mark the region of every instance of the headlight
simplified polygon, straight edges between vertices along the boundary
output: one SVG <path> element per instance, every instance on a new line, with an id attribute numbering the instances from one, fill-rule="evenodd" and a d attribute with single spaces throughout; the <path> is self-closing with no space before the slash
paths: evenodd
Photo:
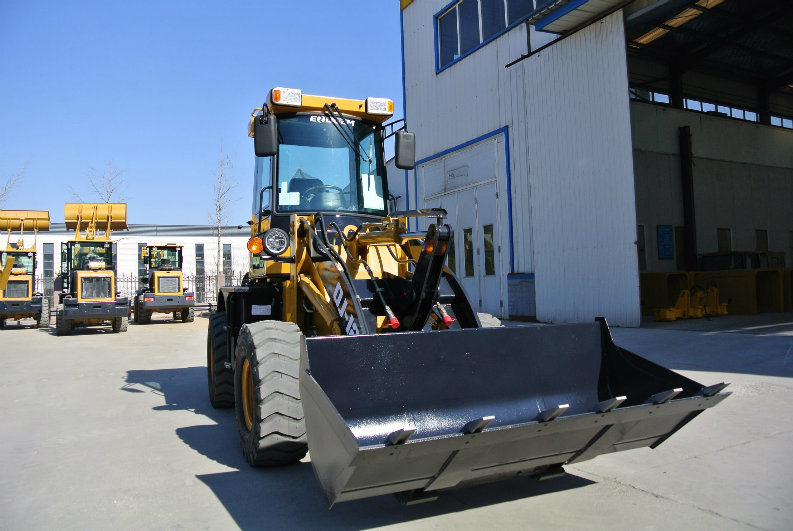
<path id="1" fill-rule="evenodd" d="M 272 228 L 264 233 L 263 241 L 264 251 L 271 256 L 280 256 L 289 246 L 289 236 L 283 229 L 277 228 Z"/>

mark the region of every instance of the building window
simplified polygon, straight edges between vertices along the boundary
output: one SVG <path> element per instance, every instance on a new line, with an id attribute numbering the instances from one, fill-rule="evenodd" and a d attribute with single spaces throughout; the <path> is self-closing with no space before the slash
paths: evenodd
<path id="1" fill-rule="evenodd" d="M 42 273 L 42 290 L 45 296 L 49 297 L 52 296 L 53 290 L 54 266 L 54 243 L 43 243 L 43 250 Z"/>
<path id="2" fill-rule="evenodd" d="M 727 228 L 717 228 L 717 248 L 719 253 L 727 253 L 732 251 L 731 233 L 731 229 Z"/>
<path id="3" fill-rule="evenodd" d="M 138 243 L 138 254 L 137 258 L 138 260 L 138 277 L 142 276 L 146 274 L 146 262 L 143 257 L 143 251 L 146 247 L 146 243 Z"/>
<path id="4" fill-rule="evenodd" d="M 463 230 L 464 236 L 464 261 L 465 277 L 473 277 L 475 273 L 474 270 L 474 260 L 472 229 L 468 228 Z"/>
<path id="5" fill-rule="evenodd" d="M 485 258 L 484 263 L 486 276 L 491 275 L 495 275 L 495 258 L 494 254 L 495 250 L 494 239 L 494 229 L 493 225 L 486 225 L 483 227 L 484 243 L 484 250 Z"/>
<path id="6" fill-rule="evenodd" d="M 222 261 L 223 259 L 223 272 L 228 278 L 231 273 L 232 263 L 231 244 L 223 244 Z"/>
<path id="7" fill-rule="evenodd" d="M 521 21 L 535 10 L 535 0 L 460 0 L 436 15 L 437 47 L 437 70 L 439 71 L 505 31 L 509 27 Z"/>
<path id="8" fill-rule="evenodd" d="M 443 15 L 438 19 L 439 49 L 439 66 L 447 65 L 459 57 L 458 35 L 457 28 L 457 13 L 456 8 Z"/>
<path id="9" fill-rule="evenodd" d="M 479 28 L 479 11 L 478 0 L 462 0 L 458 5 L 458 21 L 460 37 L 460 53 L 464 54 L 480 44 L 481 38 Z"/>
<path id="10" fill-rule="evenodd" d="M 196 268 L 196 276 L 202 276 L 205 274 L 204 255 L 204 243 L 196 243 L 195 246 Z"/>
<path id="11" fill-rule="evenodd" d="M 768 238 L 768 234 L 767 230 L 763 229 L 758 229 L 755 231 L 756 235 L 756 251 L 768 251 L 769 249 Z"/>
<path id="12" fill-rule="evenodd" d="M 508 0 L 507 2 L 508 24 L 511 25 L 519 21 L 530 13 L 535 10 L 535 0 Z"/>
<path id="13" fill-rule="evenodd" d="M 206 284 L 204 254 L 204 243 L 196 243 L 195 246 L 196 268 L 195 285 L 195 290 L 196 302 L 202 303 L 205 302 L 206 296 Z"/>
<path id="14" fill-rule="evenodd" d="M 502 31 L 505 27 L 505 6 L 503 0 L 480 0 L 481 10 L 481 16 L 482 36 L 485 41 Z M 532 4 L 531 0 L 527 3 Z M 515 3 L 520 3 L 515 0 Z"/>

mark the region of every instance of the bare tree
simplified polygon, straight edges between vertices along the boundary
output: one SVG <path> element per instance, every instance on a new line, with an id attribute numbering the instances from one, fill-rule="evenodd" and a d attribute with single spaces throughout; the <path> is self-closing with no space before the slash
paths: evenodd
<path id="1" fill-rule="evenodd" d="M 215 183 L 213 188 L 214 206 L 214 210 L 211 219 L 216 228 L 217 244 L 216 278 L 218 288 L 224 284 L 224 270 L 223 266 L 221 237 L 224 224 L 228 224 L 228 208 L 236 200 L 230 195 L 236 184 L 232 175 L 233 169 L 233 164 L 232 159 L 228 155 L 224 153 L 222 143 L 221 144 Z"/>
<path id="2" fill-rule="evenodd" d="M 90 168 L 88 174 L 89 181 L 92 190 L 98 198 L 100 202 L 107 203 L 123 201 L 123 198 L 120 193 L 126 182 L 123 176 L 125 172 L 114 167 L 110 161 L 102 172 L 94 168 Z"/>
<path id="3" fill-rule="evenodd" d="M 25 168 L 23 167 L 16 173 L 8 177 L 0 186 L 0 204 L 4 201 L 5 196 L 7 196 L 15 185 L 17 183 L 20 181 L 24 172 Z"/>

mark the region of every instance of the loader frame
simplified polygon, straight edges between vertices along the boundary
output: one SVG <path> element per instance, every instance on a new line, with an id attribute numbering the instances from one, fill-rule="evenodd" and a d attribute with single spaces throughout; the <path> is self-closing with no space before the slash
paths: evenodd
<path id="1" fill-rule="evenodd" d="M 615 346 L 604 318 L 599 322 L 520 328 L 486 328 L 455 276 L 444 264 L 453 239 L 443 209 L 388 213 L 386 172 L 370 141 L 368 154 L 359 141 L 370 127 L 382 154 L 385 126 L 367 115 L 368 102 L 303 96 L 297 90 L 276 88 L 267 103 L 255 110 L 249 127 L 257 157 L 269 157 L 269 169 L 257 158 L 249 246 L 251 266 L 241 285 L 220 287 L 217 310 L 210 316 L 207 343 L 207 377 L 210 401 L 214 407 L 235 407 L 239 437 L 244 457 L 253 467 L 296 463 L 310 450 L 313 469 L 330 504 L 393 492 L 405 503 L 434 498 L 443 491 L 522 475 L 541 478 L 563 474 L 563 466 L 612 452 L 648 446 L 655 448 L 704 410 L 725 399 L 724 382 L 707 387 Z M 341 166 L 331 157 L 349 146 L 349 184 L 317 179 L 313 172 L 338 177 Z M 396 141 L 397 166 L 411 167 L 413 138 L 406 136 Z M 331 150 L 318 155 L 324 167 L 312 166 L 300 157 L 317 147 Z M 425 233 L 407 231 L 410 217 L 431 218 Z"/>
<path id="2" fill-rule="evenodd" d="M 141 288 L 136 291 L 133 303 L 133 309 L 134 321 L 139 324 L 149 323 L 153 313 L 173 314 L 174 320 L 191 323 L 194 319 L 195 293 L 184 288 L 184 278 L 182 272 L 182 246 L 175 244 L 151 244 L 141 250 L 141 258 L 145 260 L 147 273 L 140 277 Z M 166 253 L 170 256 L 175 257 L 176 264 L 163 265 L 158 258 L 158 254 Z M 161 280 L 176 280 L 177 284 L 176 289 L 171 290 L 161 289 Z"/>
<path id="3" fill-rule="evenodd" d="M 61 335 L 69 334 L 76 326 L 95 326 L 110 325 L 113 332 L 123 332 L 127 330 L 130 308 L 129 299 L 118 292 L 116 283 L 117 273 L 116 243 L 111 240 L 112 231 L 127 229 L 126 214 L 126 204 L 117 203 L 94 204 L 90 203 L 66 203 L 65 208 L 66 228 L 74 230 L 74 238 L 62 244 L 61 256 L 64 269 L 56 280 L 56 288 L 60 288 L 56 318 L 56 334 Z"/>
<path id="4" fill-rule="evenodd" d="M 48 231 L 50 226 L 49 211 L 15 211 L 1 210 L 0 215 L 0 230 L 7 230 L 6 248 L 0 248 L 0 254 L 3 258 L 0 268 L 0 328 L 6 320 L 35 319 L 38 327 L 45 328 L 49 326 L 50 318 L 49 300 L 40 292 L 35 292 L 35 276 L 37 261 L 36 244 L 38 231 Z M 33 231 L 33 243 L 29 247 L 24 244 L 24 233 L 27 229 Z M 15 268 L 15 263 L 18 259 L 29 262 L 27 267 Z M 15 245 L 12 245 L 12 232 L 19 230 L 19 238 Z M 23 286 L 24 294 L 18 292 Z M 11 284 L 14 289 L 8 289 Z"/>

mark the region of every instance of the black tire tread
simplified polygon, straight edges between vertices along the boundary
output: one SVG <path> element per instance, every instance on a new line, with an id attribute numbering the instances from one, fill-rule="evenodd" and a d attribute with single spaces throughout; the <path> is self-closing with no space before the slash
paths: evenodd
<path id="1" fill-rule="evenodd" d="M 253 431 L 248 431 L 243 421 L 241 400 L 237 401 L 237 418 L 241 444 L 246 460 L 253 466 L 278 466 L 296 463 L 307 454 L 305 421 L 299 390 L 299 370 L 301 345 L 303 338 L 299 328 L 293 323 L 274 321 L 261 321 L 244 325 L 240 331 L 237 347 L 238 374 L 241 373 L 242 360 L 249 355 L 254 381 L 255 419 Z M 236 384 L 241 376 L 236 376 Z"/>
<path id="2" fill-rule="evenodd" d="M 209 396 L 211 405 L 216 408 L 229 408 L 234 406 L 234 380 L 233 371 L 225 365 L 229 360 L 229 354 L 227 350 L 227 340 L 225 328 L 226 324 L 226 312 L 216 312 L 210 315 L 208 328 L 207 345 L 207 372 Z M 214 348 L 211 353 L 209 348 Z"/>
<path id="3" fill-rule="evenodd" d="M 42 297 L 42 310 L 37 319 L 37 328 L 48 328 L 50 325 L 50 306 L 48 297 Z"/>
<path id="4" fill-rule="evenodd" d="M 180 318 L 182 322 L 194 322 L 194 307 L 189 307 L 181 310 Z"/>
<path id="5" fill-rule="evenodd" d="M 64 311 L 62 306 L 59 307 L 56 313 L 56 335 L 60 336 L 64 335 L 68 335 L 72 330 L 72 326 L 71 322 L 64 317 Z"/>

